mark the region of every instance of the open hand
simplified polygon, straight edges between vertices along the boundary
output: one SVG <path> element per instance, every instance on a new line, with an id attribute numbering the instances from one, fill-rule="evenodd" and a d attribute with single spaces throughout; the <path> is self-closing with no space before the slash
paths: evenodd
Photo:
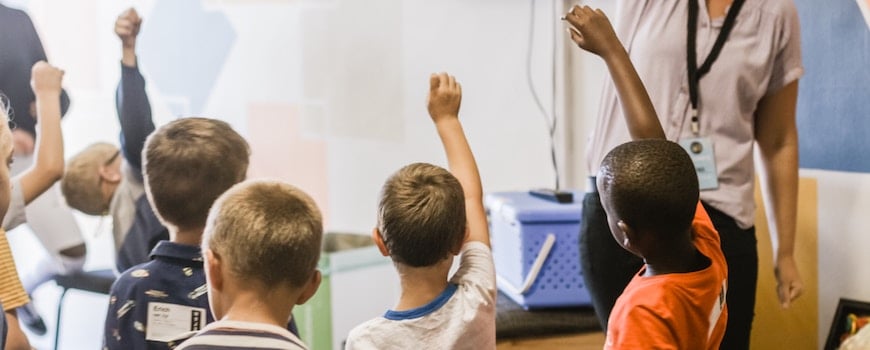
<path id="1" fill-rule="evenodd" d="M 442 72 L 439 74 L 432 74 L 430 77 L 430 90 L 427 101 L 428 109 L 431 118 L 436 122 L 444 118 L 451 117 L 458 117 L 462 96 L 462 89 L 460 84 L 456 82 L 454 77 Z"/>
<path id="2" fill-rule="evenodd" d="M 606 15 L 599 9 L 594 10 L 588 6 L 581 7 L 576 5 L 562 18 L 570 24 L 568 31 L 571 38 L 579 47 L 594 54 L 604 57 L 615 50 L 620 49 L 621 45 Z"/>
<path id="3" fill-rule="evenodd" d="M 61 92 L 61 85 L 64 74 L 64 71 L 55 67 L 44 61 L 39 61 L 33 65 L 31 75 L 31 87 L 35 95 L 50 94 L 60 96 Z"/>
<path id="4" fill-rule="evenodd" d="M 142 21 L 142 19 L 134 8 L 129 8 L 119 15 L 115 23 L 115 33 L 121 40 L 124 48 L 135 48 L 136 39 L 139 32 Z"/>

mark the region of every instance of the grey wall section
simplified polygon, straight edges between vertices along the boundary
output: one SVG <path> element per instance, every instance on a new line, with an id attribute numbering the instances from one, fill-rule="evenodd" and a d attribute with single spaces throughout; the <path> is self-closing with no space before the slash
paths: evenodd
<path id="1" fill-rule="evenodd" d="M 870 172 L 870 81 L 870 31 L 855 0 L 796 0 L 801 23 L 803 58 L 806 72 L 800 83 L 797 114 L 800 143 L 800 167 L 807 168 L 854 172 Z"/>

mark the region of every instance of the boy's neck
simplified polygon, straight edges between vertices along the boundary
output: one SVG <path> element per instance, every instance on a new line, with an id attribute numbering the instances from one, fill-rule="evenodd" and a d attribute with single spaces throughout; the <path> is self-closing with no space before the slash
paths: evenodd
<path id="1" fill-rule="evenodd" d="M 710 260 L 701 253 L 693 243 L 691 230 L 684 236 L 688 239 L 678 240 L 657 246 L 657 252 L 648 252 L 644 256 L 645 267 L 644 276 L 646 277 L 674 273 L 685 273 L 699 271 L 704 269 L 710 265 Z"/>
<path id="2" fill-rule="evenodd" d="M 175 229 L 170 228 L 170 240 L 174 243 L 187 245 L 194 246 L 198 246 L 201 244 L 204 227 L 195 228 Z"/>
<path id="3" fill-rule="evenodd" d="M 290 291 L 283 288 L 273 288 L 264 293 L 250 290 L 235 290 L 232 295 L 227 295 L 222 304 L 226 306 L 226 310 L 221 320 L 239 321 L 274 325 L 282 328 L 286 328 L 292 312 L 293 307 L 300 294 L 296 291 Z"/>
<path id="4" fill-rule="evenodd" d="M 453 259 L 451 258 L 442 261 L 432 266 L 424 267 L 412 267 L 396 262 L 396 266 L 401 283 L 401 295 L 397 304 L 394 308 L 394 311 L 403 311 L 421 307 L 431 302 L 447 288 L 448 283 L 447 279 Z"/>

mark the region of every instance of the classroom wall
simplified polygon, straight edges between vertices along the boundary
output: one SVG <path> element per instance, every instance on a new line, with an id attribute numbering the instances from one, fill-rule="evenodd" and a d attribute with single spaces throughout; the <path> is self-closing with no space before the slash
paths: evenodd
<path id="1" fill-rule="evenodd" d="M 863 269 L 870 238 L 866 233 L 866 213 L 870 212 L 870 158 L 866 157 L 870 129 L 870 72 L 870 0 L 835 0 L 829 1 L 795 0 L 800 18 L 805 74 L 801 80 L 797 113 L 800 142 L 801 179 L 798 218 L 798 243 L 796 255 L 806 286 L 805 295 L 788 310 L 781 309 L 775 296 L 769 233 L 764 213 L 760 211 L 757 218 L 757 234 L 759 238 L 760 275 L 752 346 L 757 349 L 778 348 L 811 349 L 820 348 L 826 340 L 839 297 L 870 301 L 870 278 Z M 577 79 L 571 94 L 583 101 L 573 107 L 576 113 L 587 118 L 586 124 L 576 126 L 572 142 L 576 154 L 582 152 L 590 119 L 594 118 L 598 103 L 596 91 L 600 86 L 601 77 L 584 74 L 590 72 L 601 72 L 596 61 L 587 59 L 569 67 L 588 79 Z M 582 173 L 582 163 L 571 165 L 577 175 Z M 608 4 L 592 3 L 607 10 Z"/>
<path id="2" fill-rule="evenodd" d="M 801 148 L 801 168 L 808 169 L 801 174 L 816 178 L 818 182 L 818 233 L 819 309 L 818 339 L 820 347 L 827 337 L 839 298 L 848 298 L 870 301 L 870 278 L 863 268 L 866 257 L 866 247 L 870 246 L 870 235 L 866 235 L 866 220 L 870 207 L 870 160 L 867 156 L 867 136 L 870 131 L 870 71 L 870 3 L 866 0 L 836 0 L 821 2 L 809 0 L 796 0 L 802 28 L 802 41 L 806 73 L 800 83 L 798 114 Z"/>
<path id="3" fill-rule="evenodd" d="M 96 140 L 116 142 L 118 130 L 113 107 L 113 93 L 118 77 L 119 42 L 112 31 L 115 16 L 128 6 L 136 6 L 145 19 L 140 40 L 140 58 L 157 121 L 163 123 L 181 115 L 203 115 L 227 120 L 248 137 L 254 150 L 251 176 L 278 177 L 292 182 L 312 193 L 326 214 L 329 230 L 365 233 L 373 225 L 377 193 L 384 178 L 404 164 L 418 160 L 447 165 L 424 107 L 428 73 L 445 70 L 457 75 L 464 87 L 462 120 L 480 166 L 485 191 L 519 190 L 554 185 L 545 125 L 530 96 L 525 76 L 530 1 L 392 0 L 144 0 L 120 1 L 8 0 L 29 10 L 39 29 L 50 59 L 67 70 L 66 86 L 74 102 L 64 124 L 68 155 Z M 862 269 L 865 248 L 870 245 L 864 222 L 870 206 L 870 169 L 865 152 L 870 106 L 870 29 L 867 0 L 796 1 L 801 21 L 806 74 L 801 81 L 798 116 L 801 145 L 801 176 L 816 181 L 818 233 L 818 343 L 825 339 L 839 297 L 870 300 L 870 281 Z M 557 38 L 557 95 L 559 158 L 566 187 L 582 187 L 585 174 L 582 159 L 588 126 L 597 111 L 598 90 L 607 73 L 598 59 L 581 53 Z M 547 108 L 552 97 L 551 52 L 553 29 L 562 29 L 554 20 L 553 1 L 536 1 L 537 20 L 532 75 Z M 591 4 L 612 11 L 612 2 L 597 0 Z M 562 9 L 571 2 L 559 1 L 554 4 Z"/>
<path id="4" fill-rule="evenodd" d="M 430 72 L 449 71 L 463 84 L 462 121 L 479 165 L 485 191 L 524 190 L 555 185 L 546 124 L 530 94 L 526 74 L 530 32 L 534 39 L 531 58 L 531 77 L 548 114 L 552 112 L 553 84 L 564 94 L 568 59 L 563 43 L 562 25 L 557 19 L 565 2 L 520 0 L 431 1 L 417 0 L 93 0 L 72 2 L 63 0 L 0 0 L 28 10 L 37 26 L 51 62 L 66 70 L 65 86 L 73 102 L 63 124 L 68 157 L 95 141 L 117 142 L 119 129 L 114 108 L 114 92 L 119 76 L 120 43 L 112 30 L 117 14 L 134 5 L 144 19 L 138 42 L 139 61 L 158 125 L 182 116 L 199 115 L 226 120 L 247 137 L 253 151 L 249 177 L 270 177 L 288 181 L 310 192 L 322 209 L 328 230 L 367 234 L 374 225 L 378 190 L 390 173 L 411 162 L 428 162 L 447 166 L 436 132 L 427 114 L 425 102 Z M 336 329 L 346 333 L 348 322 L 378 315 L 358 315 L 383 302 L 378 299 L 345 315 Z M 561 121 L 558 134 L 560 164 L 573 156 L 561 150 L 574 129 Z M 91 249 L 91 261 L 111 262 L 112 252 Z M 566 108 L 565 98 L 555 102 L 557 111 Z M 535 27 L 529 26 L 534 3 Z M 554 61 L 553 42 L 558 46 Z M 553 77 L 553 62 L 559 76 Z"/>
<path id="5" fill-rule="evenodd" d="M 69 155 L 95 140 L 115 141 L 118 129 L 113 108 L 113 93 L 118 77 L 119 42 L 112 31 L 115 16 L 128 6 L 135 6 L 144 18 L 139 44 L 139 59 L 158 122 L 163 123 L 179 116 L 200 115 L 225 119 L 249 138 L 253 151 L 250 176 L 285 178 L 311 192 L 325 212 L 330 230 L 368 232 L 374 223 L 377 194 L 386 177 L 406 163 L 421 161 L 447 166 L 440 143 L 424 107 L 430 72 L 447 71 L 457 76 L 464 88 L 462 120 L 480 166 L 486 192 L 554 186 L 546 126 L 529 93 L 525 75 L 531 1 L 472 1 L 334 0 L 286 1 L 264 0 L 156 0 L 108 1 L 18 0 L 13 3 L 28 8 L 38 26 L 51 60 L 68 71 L 66 84 L 74 103 L 64 123 Z M 557 1 L 536 1 L 537 20 L 532 74 L 548 112 L 552 96 L 551 51 Z"/>

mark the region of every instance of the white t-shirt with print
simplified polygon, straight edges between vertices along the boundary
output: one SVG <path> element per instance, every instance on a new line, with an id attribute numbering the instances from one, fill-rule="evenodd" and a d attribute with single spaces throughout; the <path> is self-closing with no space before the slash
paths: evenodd
<path id="1" fill-rule="evenodd" d="M 462 248 L 459 268 L 451 279 L 447 289 L 427 305 L 414 309 L 402 311 L 388 311 L 382 316 L 371 320 L 356 327 L 350 332 L 346 344 L 346 349 L 413 349 L 417 348 L 446 349 L 495 349 L 495 315 L 496 285 L 494 264 L 491 249 L 481 242 L 468 242 Z"/>

